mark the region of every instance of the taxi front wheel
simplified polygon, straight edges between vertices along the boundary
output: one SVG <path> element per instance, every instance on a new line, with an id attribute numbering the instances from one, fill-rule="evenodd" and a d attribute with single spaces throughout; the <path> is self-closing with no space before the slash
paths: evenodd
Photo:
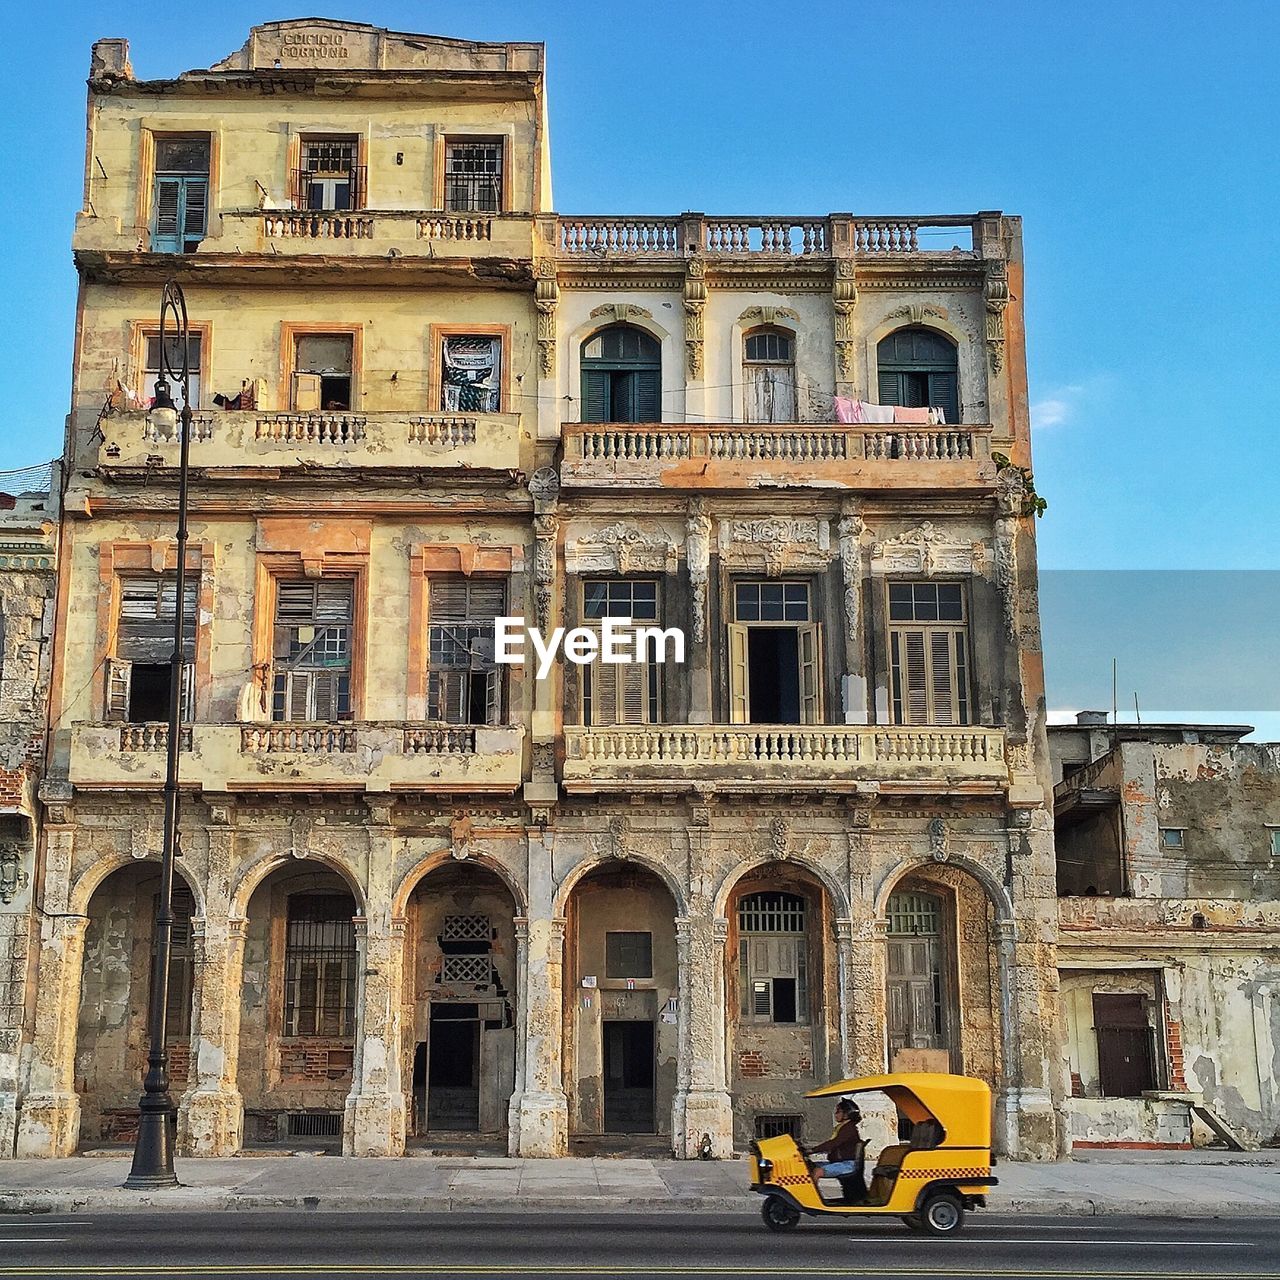
<path id="1" fill-rule="evenodd" d="M 761 1210 L 764 1223 L 772 1231 L 779 1232 L 791 1230 L 799 1223 L 800 1214 L 798 1210 L 778 1196 L 770 1195 L 765 1198 Z"/>
<path id="2" fill-rule="evenodd" d="M 953 1234 L 959 1231 L 963 1223 L 964 1209 L 963 1203 L 958 1196 L 950 1192 L 937 1192 L 928 1196 L 921 1207 L 919 1214 L 922 1229 L 928 1234 L 936 1236 L 944 1236 Z"/>

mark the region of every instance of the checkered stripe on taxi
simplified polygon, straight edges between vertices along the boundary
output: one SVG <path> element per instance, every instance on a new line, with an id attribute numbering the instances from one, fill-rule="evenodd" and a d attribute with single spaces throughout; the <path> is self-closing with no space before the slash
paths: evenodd
<path id="1" fill-rule="evenodd" d="M 808 1175 L 801 1173 L 790 1173 L 788 1174 L 776 1174 L 769 1181 L 775 1185 L 786 1186 L 811 1185 L 811 1179 Z"/>
<path id="2" fill-rule="evenodd" d="M 904 1179 L 967 1178 L 977 1179 L 990 1178 L 990 1168 L 970 1167 L 972 1168 L 907 1169 L 901 1170 L 899 1176 Z"/>

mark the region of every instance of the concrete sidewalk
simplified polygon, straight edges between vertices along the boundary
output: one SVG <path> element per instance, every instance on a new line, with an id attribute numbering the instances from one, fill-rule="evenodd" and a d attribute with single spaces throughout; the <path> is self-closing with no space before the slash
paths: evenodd
<path id="1" fill-rule="evenodd" d="M 760 1199 L 748 1191 L 746 1161 L 698 1162 L 650 1159 L 575 1158 L 552 1160 L 431 1156 L 397 1159 L 360 1159 L 300 1154 L 179 1160 L 180 1189 L 162 1192 L 130 1192 L 120 1186 L 130 1167 L 127 1155 L 0 1162 L 0 1213 L 95 1212 L 161 1207 L 188 1210 L 306 1209 L 324 1211 L 400 1210 L 607 1211 L 702 1210 L 756 1212 Z M 1199 1152 L 1091 1152 L 1077 1159 L 1045 1164 L 1001 1162 L 995 1170 L 999 1183 L 989 1200 L 990 1210 L 1064 1214 L 1135 1214 L 1155 1216 L 1280 1216 L 1280 1151 L 1243 1154 Z"/>

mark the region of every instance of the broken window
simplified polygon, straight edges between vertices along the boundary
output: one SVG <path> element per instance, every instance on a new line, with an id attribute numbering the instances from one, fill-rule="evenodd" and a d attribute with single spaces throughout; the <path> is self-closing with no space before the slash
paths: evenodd
<path id="1" fill-rule="evenodd" d="M 956 582 L 892 582 L 888 584 L 890 672 L 894 723 L 903 724 L 960 725 L 971 723 L 968 626 L 964 585 Z"/>
<path id="2" fill-rule="evenodd" d="M 888 1035 L 890 1054 L 899 1049 L 948 1049 L 946 980 L 943 963 L 942 906 L 940 899 L 928 893 L 902 891 L 892 894 L 888 902 L 887 973 L 886 987 Z"/>
<path id="3" fill-rule="evenodd" d="M 105 720 L 134 723 L 164 723 L 169 719 L 177 590 L 176 575 L 148 575 L 121 578 L 114 651 L 105 661 Z M 193 718 L 195 644 L 199 580 L 188 576 L 184 582 L 182 683 L 180 690 L 180 718 L 187 722 Z"/>
<path id="4" fill-rule="evenodd" d="M 744 896 L 738 904 L 740 1011 L 742 1021 L 792 1024 L 808 1019 L 806 905 L 805 898 L 793 893 L 766 891 Z"/>
<path id="5" fill-rule="evenodd" d="M 173 916 L 167 997 L 166 1037 L 168 1042 L 183 1042 L 190 1037 L 192 1022 L 193 974 L 193 939 L 192 920 L 194 913 L 194 898 L 188 885 L 175 878 L 172 889 L 172 910 Z M 159 894 L 155 894 L 153 918 L 159 907 Z M 152 953 L 154 957 L 156 942 L 153 934 Z"/>
<path id="6" fill-rule="evenodd" d="M 350 719 L 351 650 L 354 583 L 348 578 L 316 581 L 277 581 L 273 655 L 274 667 L 272 718 L 277 721 L 331 721 Z"/>
<path id="7" fill-rule="evenodd" d="M 733 621 L 729 626 L 729 680 L 731 723 L 759 724 L 821 723 L 820 627 L 810 621 L 810 595 L 808 583 L 793 581 L 739 581 L 734 584 Z"/>
<path id="8" fill-rule="evenodd" d="M 154 223 L 151 244 L 152 252 L 163 253 L 194 252 L 206 233 L 209 178 L 210 139 L 208 134 L 156 135 L 155 147 Z"/>
<path id="9" fill-rule="evenodd" d="M 880 404 L 907 407 L 936 407 L 943 410 L 946 423 L 960 422 L 957 385 L 957 349 L 951 341 L 939 333 L 923 328 L 904 328 L 889 334 L 877 346 L 878 392 Z"/>
<path id="10" fill-rule="evenodd" d="M 618 325 L 597 332 L 583 343 L 581 365 L 581 418 L 583 422 L 637 423 L 644 422 L 656 423 L 662 421 L 661 349 L 657 340 L 641 330 L 629 325 Z"/>
<path id="11" fill-rule="evenodd" d="M 608 931 L 605 935 L 605 976 L 609 979 L 651 979 L 653 975 L 652 948 L 652 936 L 651 932 L 629 931 Z"/>
<path id="12" fill-rule="evenodd" d="M 597 649 L 597 659 L 581 668 L 583 681 L 583 720 L 586 725 L 643 724 L 660 722 L 661 664 L 655 661 L 604 663 Z M 587 626 L 597 625 L 606 618 L 629 619 L 638 624 L 652 625 L 658 622 L 658 582 L 653 579 L 589 579 L 583 581 L 583 617 Z M 633 651 L 635 642 L 626 639 L 625 645 Z"/>
<path id="13" fill-rule="evenodd" d="M 501 212 L 503 200 L 503 179 L 504 145 L 502 138 L 478 138 L 463 140 L 447 140 L 445 147 L 445 190 L 444 209 L 449 212 Z"/>
<path id="14" fill-rule="evenodd" d="M 343 411 L 352 409 L 354 336 L 350 333 L 336 334 L 301 334 L 296 337 L 294 347 L 295 357 L 293 379 L 293 409 L 300 411 Z"/>
<path id="15" fill-rule="evenodd" d="M 495 620 L 506 613 L 506 583 L 503 579 L 469 578 L 458 575 L 434 577 L 429 582 L 429 663 L 427 701 L 427 719 L 453 724 L 494 725 L 502 723 L 502 674 L 495 658 Z"/>
<path id="16" fill-rule="evenodd" d="M 297 207 L 311 211 L 347 211 L 363 206 L 364 167 L 358 164 L 359 144 L 356 135 L 304 138 L 301 151 L 301 167 L 295 174 L 295 202 Z"/>
<path id="17" fill-rule="evenodd" d="M 501 411 L 502 341 L 499 336 L 479 335 L 447 335 L 442 338 L 441 363 L 440 409 L 450 411 L 496 413 Z"/>
<path id="18" fill-rule="evenodd" d="M 1159 828 L 1159 841 L 1162 850 L 1173 852 L 1182 852 L 1185 848 L 1185 828 Z"/>
<path id="19" fill-rule="evenodd" d="M 351 1037 L 354 1033 L 354 1010 L 357 954 L 354 923 L 355 906 L 351 896 L 343 894 L 296 894 L 288 899 L 285 962 L 284 1036 L 292 1037 Z"/>
<path id="20" fill-rule="evenodd" d="M 749 332 L 744 339 L 743 379 L 744 387 L 744 418 L 746 422 L 795 422 L 797 418 L 797 403 L 795 373 L 794 335 L 784 329 L 766 328 Z"/>
<path id="21" fill-rule="evenodd" d="M 1155 1034 L 1149 1020 L 1147 998 L 1140 993 L 1122 994 L 1095 992 L 1092 996 L 1095 1032 L 1097 1037 L 1100 1087 L 1102 1097 L 1136 1097 L 1157 1087 L 1155 1068 Z"/>
<path id="22" fill-rule="evenodd" d="M 159 331 L 144 334 L 144 365 L 142 393 L 144 404 L 149 405 L 154 398 L 156 381 L 164 375 L 169 384 L 169 393 L 176 405 L 182 407 L 180 377 L 183 364 L 181 341 L 176 336 L 166 335 L 167 359 L 162 362 Z M 200 407 L 202 347 L 201 335 L 195 334 L 187 339 L 187 361 L 190 407 L 194 410 Z"/>

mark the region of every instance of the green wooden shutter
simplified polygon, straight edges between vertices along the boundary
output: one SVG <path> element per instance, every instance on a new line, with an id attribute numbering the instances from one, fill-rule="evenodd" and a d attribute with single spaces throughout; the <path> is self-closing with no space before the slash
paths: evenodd
<path id="1" fill-rule="evenodd" d="M 878 403 L 882 405 L 897 406 L 904 404 L 902 381 L 902 375 L 895 371 L 879 371 L 878 376 Z"/>
<path id="2" fill-rule="evenodd" d="M 585 422 L 609 422 L 610 384 L 611 376 L 608 372 L 597 370 L 584 370 L 582 377 L 582 401 L 581 420 Z"/>
<path id="3" fill-rule="evenodd" d="M 645 423 L 656 423 L 662 421 L 661 376 L 659 370 L 642 370 L 632 374 L 634 414 L 630 421 Z"/>
<path id="4" fill-rule="evenodd" d="M 950 424 L 958 423 L 960 419 L 957 392 L 956 376 L 954 372 L 929 372 L 928 377 L 928 406 L 943 408 L 946 422 Z"/>

